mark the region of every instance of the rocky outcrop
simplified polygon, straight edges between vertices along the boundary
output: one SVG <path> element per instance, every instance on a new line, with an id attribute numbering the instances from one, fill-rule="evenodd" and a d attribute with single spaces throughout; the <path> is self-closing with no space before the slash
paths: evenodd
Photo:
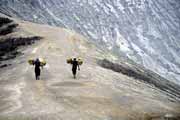
<path id="1" fill-rule="evenodd" d="M 34 43 L 36 41 L 41 39 L 41 37 L 35 36 L 34 37 L 30 37 L 22 38 L 23 37 L 17 38 L 9 38 L 5 40 L 2 42 L 0 42 L 0 60 L 6 60 L 12 58 L 14 58 L 18 52 L 16 51 L 18 47 L 25 45 L 30 45 Z M 8 52 L 8 57 L 7 55 Z"/>
<path id="2" fill-rule="evenodd" d="M 0 30 L 0 36 L 6 35 L 12 33 L 17 26 L 19 25 L 17 24 L 10 24 L 6 26 Z"/>
<path id="3" fill-rule="evenodd" d="M 14 21 L 7 18 L 1 17 L 0 17 L 0 26 L 1 28 L 4 24 L 5 25 L 9 23 L 12 23 Z"/>
<path id="4" fill-rule="evenodd" d="M 106 59 L 102 60 L 99 60 L 98 63 L 101 66 L 105 68 L 110 69 L 116 72 L 119 72 L 126 75 L 142 81 L 150 84 L 153 85 L 161 90 L 165 91 L 169 96 L 173 97 L 177 100 L 180 100 L 180 86 L 174 83 L 169 81 L 157 74 L 151 71 L 144 68 L 133 65 L 122 63 L 114 63 Z"/>
<path id="5" fill-rule="evenodd" d="M 30 45 L 32 44 L 36 41 L 41 39 L 41 37 L 37 36 L 28 37 L 24 37 L 20 36 L 21 37 L 15 36 L 6 36 L 8 35 L 14 32 L 14 31 L 18 32 L 19 31 L 15 28 L 17 28 L 18 24 L 14 23 L 14 21 L 8 18 L 0 17 L 0 61 L 11 59 L 16 57 L 17 54 L 19 54 L 19 52 L 17 52 L 18 47 L 26 45 Z M 0 68 L 5 67 L 11 65 L 9 64 L 2 64 L 4 65 L 0 65 Z"/>
<path id="6" fill-rule="evenodd" d="M 19 24 L 14 23 L 13 20 L 7 19 L 9 18 L 0 17 L 0 36 L 6 35 L 11 33 L 15 30 L 18 25 Z"/>

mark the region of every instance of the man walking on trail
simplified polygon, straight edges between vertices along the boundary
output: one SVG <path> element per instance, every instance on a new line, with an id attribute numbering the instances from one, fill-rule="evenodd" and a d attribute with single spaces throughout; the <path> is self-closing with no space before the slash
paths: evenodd
<path id="1" fill-rule="evenodd" d="M 79 64 L 77 60 L 76 59 L 75 57 L 72 61 L 72 71 L 74 78 L 76 78 L 76 74 L 77 68 L 77 66 L 79 71 L 80 69 Z"/>
<path id="2" fill-rule="evenodd" d="M 39 59 L 38 58 L 34 61 L 33 65 L 35 65 L 35 74 L 36 80 L 39 80 L 40 79 L 40 75 L 41 71 L 40 69 L 41 63 Z"/>

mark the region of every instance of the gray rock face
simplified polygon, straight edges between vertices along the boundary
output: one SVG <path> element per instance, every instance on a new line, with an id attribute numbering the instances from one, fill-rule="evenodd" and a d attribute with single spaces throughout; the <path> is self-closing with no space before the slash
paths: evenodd
<path id="1" fill-rule="evenodd" d="M 98 45 L 106 48 L 110 50 L 114 53 L 120 56 L 124 56 L 129 58 L 140 64 L 144 65 L 145 67 L 154 71 L 175 82 L 180 84 L 180 15 L 180 0 L 81 0 L 35 0 L 1 0 L 0 5 L 0 12 L 11 16 L 21 18 L 25 20 L 57 26 L 61 26 L 72 29 L 82 34 L 87 37 Z"/>

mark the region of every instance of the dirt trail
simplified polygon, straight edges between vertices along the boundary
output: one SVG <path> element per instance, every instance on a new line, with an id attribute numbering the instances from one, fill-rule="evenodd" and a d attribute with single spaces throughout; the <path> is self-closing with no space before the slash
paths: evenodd
<path id="1" fill-rule="evenodd" d="M 14 60 L 16 64 L 0 73 L 0 84 L 1 88 L 0 101 L 0 120 L 5 118 L 23 120 L 29 119 L 48 120 L 123 120 L 149 120 L 155 118 L 161 119 L 165 114 L 180 114 L 180 104 L 175 102 L 171 102 L 171 99 L 167 96 L 161 93 L 161 91 L 152 86 L 146 84 L 134 79 L 118 73 L 99 67 L 95 61 L 95 57 L 99 54 L 94 46 L 87 42 L 83 37 L 65 29 L 55 28 L 43 25 L 40 25 L 24 22 L 19 25 L 30 33 L 35 35 L 44 37 L 44 39 L 32 46 L 30 46 L 23 50 L 24 55 Z M 41 80 L 36 81 L 34 77 L 34 67 L 27 64 L 27 59 L 41 57 L 47 60 L 47 65 L 42 70 Z M 81 70 L 78 74 L 77 79 L 73 79 L 71 72 L 71 66 L 65 63 L 67 58 L 72 56 L 82 57 L 85 63 L 81 66 Z"/>

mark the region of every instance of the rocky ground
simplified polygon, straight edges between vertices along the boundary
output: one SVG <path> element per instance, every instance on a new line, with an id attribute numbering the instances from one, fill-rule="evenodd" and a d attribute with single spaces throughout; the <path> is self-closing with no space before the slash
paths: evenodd
<path id="1" fill-rule="evenodd" d="M 80 35 L 70 30 L 44 25 L 40 25 L 28 22 L 16 20 L 18 24 L 19 35 L 23 35 L 27 37 L 32 36 L 40 36 L 43 38 L 35 44 L 25 47 L 21 47 L 18 49 L 22 54 L 14 59 L 3 61 L 3 63 L 9 63 L 12 65 L 0 69 L 0 120 L 54 120 L 131 120 L 179 120 L 180 110 L 180 102 L 178 98 L 180 96 L 169 95 L 172 91 L 170 93 L 161 89 L 154 85 L 129 75 L 108 68 L 102 67 L 97 63 L 97 59 L 103 59 L 106 54 L 105 52 L 97 48 Z M 38 57 L 44 58 L 47 62 L 47 65 L 42 70 L 41 80 L 36 81 L 34 75 L 34 67 L 29 65 L 26 61 L 30 58 L 35 58 Z M 71 56 L 80 57 L 84 60 L 84 64 L 81 66 L 81 70 L 78 73 L 77 79 L 73 79 L 71 72 L 71 66 L 66 63 L 66 59 Z M 109 62 L 109 64 L 117 65 L 117 64 Z"/>
<path id="2" fill-rule="evenodd" d="M 12 20 L 6 17 L 0 16 L 0 68 L 5 67 L 11 65 L 10 63 L 8 64 L 2 64 L 1 61 L 2 61 L 14 58 L 20 54 L 22 53 L 18 52 L 18 48 L 21 46 L 31 45 L 32 44 L 36 41 L 41 39 L 42 38 L 38 36 L 28 35 L 28 34 L 24 32 L 24 35 L 21 34 L 22 32 L 18 26 L 19 25 Z"/>
<path id="3" fill-rule="evenodd" d="M 112 71 L 118 72 L 123 74 L 134 78 L 155 86 L 163 91 L 165 91 L 166 94 L 169 95 L 175 99 L 180 100 L 180 86 L 168 80 L 153 72 L 144 68 L 143 67 L 138 65 L 130 64 L 127 62 L 120 62 L 114 63 L 109 60 L 105 59 L 101 60 L 98 60 L 98 64 L 103 67 L 109 69 L 114 70 Z"/>

